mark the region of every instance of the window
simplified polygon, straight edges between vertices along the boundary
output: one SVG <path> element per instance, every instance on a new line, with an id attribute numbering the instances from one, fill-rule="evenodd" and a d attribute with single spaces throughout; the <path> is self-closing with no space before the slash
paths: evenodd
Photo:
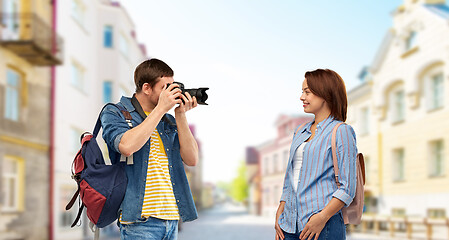
<path id="1" fill-rule="evenodd" d="M 112 82 L 108 81 L 104 81 L 106 82 L 103 82 L 103 102 L 106 103 L 112 102 L 112 91 L 113 93 L 112 86 Z"/>
<path id="2" fill-rule="evenodd" d="M 2 30 L 2 39 L 4 40 L 11 39 L 16 40 L 18 37 L 19 28 L 20 24 L 19 23 L 19 19 L 14 17 L 3 17 L 1 20 L 1 24 L 2 24 L 4 28 Z M 0 0 L 0 10 L 1 8 L 4 15 L 5 16 L 14 16 L 18 11 L 19 13 L 19 0 L 7 0 L 3 2 L 2 6 Z"/>
<path id="3" fill-rule="evenodd" d="M 411 49 L 416 46 L 416 41 L 417 33 L 414 31 L 412 31 L 406 40 L 406 51 L 410 50 Z"/>
<path id="4" fill-rule="evenodd" d="M 289 124 L 286 124 L 283 126 L 284 130 L 284 136 L 288 136 L 291 132 L 291 128 L 290 130 Z"/>
<path id="5" fill-rule="evenodd" d="M 267 156 L 264 161 L 264 173 L 267 174 L 269 173 L 269 159 Z"/>
<path id="6" fill-rule="evenodd" d="M 272 162 L 273 160 L 273 173 L 277 173 L 279 169 L 278 168 L 278 154 L 274 154 L 273 157 Z"/>
<path id="7" fill-rule="evenodd" d="M 443 106 L 444 98 L 444 88 L 443 73 L 439 73 L 431 77 L 428 89 L 429 89 L 428 94 L 429 94 L 428 99 L 428 106 L 429 110 L 431 110 L 439 108 Z"/>
<path id="8" fill-rule="evenodd" d="M 71 71 L 71 83 L 74 87 L 83 92 L 87 91 L 86 90 L 86 88 L 84 68 L 81 67 L 78 63 L 72 62 Z"/>
<path id="9" fill-rule="evenodd" d="M 434 218 L 440 219 L 444 219 L 446 218 L 446 214 L 445 209 L 428 209 L 427 212 L 427 216 L 430 218 L 436 219 Z"/>
<path id="10" fill-rule="evenodd" d="M 6 88 L 5 101 L 5 118 L 10 120 L 17 121 L 19 120 L 20 101 L 19 94 L 21 80 L 20 75 L 16 72 L 12 70 L 8 69 L 7 72 Z"/>
<path id="11" fill-rule="evenodd" d="M 283 160 L 282 158 L 283 164 L 283 169 L 284 171 L 287 167 L 289 158 L 289 154 L 288 150 L 284 150 L 283 155 Z"/>
<path id="12" fill-rule="evenodd" d="M 5 156 L 2 166 L 2 194 L 4 201 L 2 211 L 19 211 L 23 202 L 23 193 L 24 183 L 23 185 L 24 177 L 24 166 L 23 159 L 12 157 Z"/>
<path id="13" fill-rule="evenodd" d="M 275 187 L 274 185 L 273 200 L 273 205 L 276 205 L 280 199 L 281 196 L 280 187 L 276 185 Z"/>
<path id="14" fill-rule="evenodd" d="M 444 174 L 444 167 L 445 169 L 444 162 L 444 147 L 443 142 L 442 140 L 438 140 L 430 143 L 430 159 L 429 176 L 432 177 L 443 176 Z"/>
<path id="15" fill-rule="evenodd" d="M 104 42 L 103 44 L 105 48 L 112 48 L 113 46 L 113 27 L 108 25 L 107 25 L 105 26 L 104 27 Z"/>
<path id="16" fill-rule="evenodd" d="M 72 3 L 72 16 L 83 28 L 85 25 L 85 12 L 86 10 L 84 5 L 83 4 L 80 0 L 73 0 Z"/>
<path id="17" fill-rule="evenodd" d="M 264 193 L 264 201 L 263 205 L 269 205 L 269 197 L 271 194 L 270 195 L 270 190 L 267 186 L 267 188 L 265 188 Z"/>
<path id="18" fill-rule="evenodd" d="M 400 181 L 404 180 L 405 176 L 404 175 L 404 149 L 397 149 L 393 151 L 393 166 L 393 180 L 396 181 Z"/>
<path id="19" fill-rule="evenodd" d="M 126 38 L 123 34 L 120 34 L 119 37 L 119 49 L 122 54 L 124 54 L 124 56 L 128 56 L 129 52 L 129 48 L 127 39 Z"/>
<path id="20" fill-rule="evenodd" d="M 405 118 L 405 95 L 403 90 L 399 90 L 394 92 L 393 93 L 393 103 L 392 101 L 393 107 L 393 122 L 399 122 L 404 120 Z"/>
<path id="21" fill-rule="evenodd" d="M 370 118 L 369 113 L 370 115 L 368 106 L 361 109 L 361 134 L 368 134 L 369 132 L 369 127 L 370 123 L 369 120 Z"/>

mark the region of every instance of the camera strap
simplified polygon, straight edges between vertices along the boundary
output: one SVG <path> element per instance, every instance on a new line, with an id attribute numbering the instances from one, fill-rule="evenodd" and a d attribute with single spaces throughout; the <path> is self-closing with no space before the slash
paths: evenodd
<path id="1" fill-rule="evenodd" d="M 135 94 L 133 94 L 133 96 L 131 100 L 131 102 L 134 107 L 139 115 L 144 119 L 146 119 L 147 116 L 143 110 L 140 104 L 135 96 Z"/>

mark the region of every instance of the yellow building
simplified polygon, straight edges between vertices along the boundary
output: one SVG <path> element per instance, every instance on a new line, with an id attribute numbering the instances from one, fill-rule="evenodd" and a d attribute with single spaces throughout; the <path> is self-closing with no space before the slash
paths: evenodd
<path id="1" fill-rule="evenodd" d="M 52 8 L 51 1 L 37 0 L 2 0 L 0 4 L 0 169 L 0 239 L 48 239 L 49 213 L 49 178 L 50 174 L 49 161 L 50 135 L 51 69 L 49 66 L 60 64 L 61 54 L 59 50 L 61 39 L 53 38 L 52 25 Z"/>
<path id="2" fill-rule="evenodd" d="M 358 149 L 365 155 L 367 176 L 365 210 L 377 216 L 404 216 L 422 218 L 447 218 L 449 213 L 449 150 L 449 71 L 449 9 L 444 0 L 406 0 L 393 14 L 393 26 L 389 29 L 373 63 L 361 73 L 362 84 L 349 92 L 348 123 L 354 126 L 357 135 Z"/>

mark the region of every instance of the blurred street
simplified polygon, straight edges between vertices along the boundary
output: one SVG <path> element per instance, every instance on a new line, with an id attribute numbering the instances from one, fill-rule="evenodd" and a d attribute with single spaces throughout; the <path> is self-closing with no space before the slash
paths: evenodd
<path id="1" fill-rule="evenodd" d="M 200 212 L 197 220 L 183 224 L 178 237 L 179 240 L 200 240 L 204 239 L 225 240 L 245 239 L 246 240 L 274 240 L 274 234 L 273 219 L 265 217 L 251 215 L 247 213 L 246 208 L 229 204 L 224 204 L 213 207 L 214 208 Z M 349 240 L 371 240 L 392 239 L 387 236 L 374 236 L 366 234 L 360 234 L 356 233 L 346 238 Z"/>
<path id="2" fill-rule="evenodd" d="M 198 219 L 192 222 L 188 222 L 183 224 L 178 237 L 179 240 L 198 240 L 203 239 L 226 240 L 235 239 L 256 240 L 274 239 L 273 219 L 250 215 L 247 213 L 245 208 L 228 204 L 215 206 L 211 209 L 200 212 Z"/>

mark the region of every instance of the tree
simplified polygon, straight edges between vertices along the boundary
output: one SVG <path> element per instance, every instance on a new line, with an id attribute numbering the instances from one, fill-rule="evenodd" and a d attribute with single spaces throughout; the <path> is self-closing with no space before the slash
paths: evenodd
<path id="1" fill-rule="evenodd" d="M 246 166 L 244 161 L 241 161 L 239 167 L 237 171 L 237 176 L 232 182 L 231 187 L 232 185 L 231 191 L 231 195 L 234 200 L 240 202 L 242 202 L 246 200 L 248 196 L 248 184 L 246 175 L 247 171 Z"/>

